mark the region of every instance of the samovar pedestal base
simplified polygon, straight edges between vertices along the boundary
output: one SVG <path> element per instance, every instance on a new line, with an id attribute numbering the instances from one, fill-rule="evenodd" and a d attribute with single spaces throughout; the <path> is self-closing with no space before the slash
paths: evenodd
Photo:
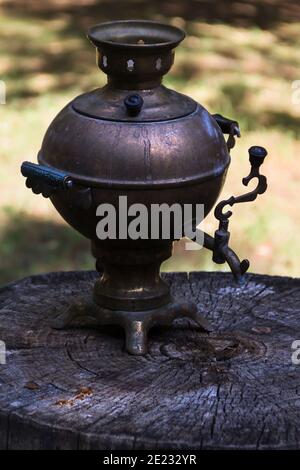
<path id="1" fill-rule="evenodd" d="M 118 325 L 125 329 L 126 349 L 129 353 L 136 355 L 147 354 L 147 338 L 150 328 L 160 325 L 169 326 L 175 318 L 188 317 L 196 322 L 203 331 L 210 331 L 209 324 L 198 311 L 196 305 L 192 302 L 178 300 L 173 298 L 170 293 L 170 287 L 160 276 L 160 264 L 172 255 L 172 240 L 158 242 L 142 243 L 119 242 L 104 244 L 92 243 L 92 252 L 97 261 L 96 266 L 100 276 L 94 285 L 93 293 L 84 296 L 77 300 L 58 316 L 53 325 L 57 329 L 65 329 L 74 327 L 83 328 L 91 328 L 103 325 Z"/>
<path id="2" fill-rule="evenodd" d="M 166 305 L 155 309 L 133 312 L 107 309 L 98 305 L 92 300 L 85 299 L 76 301 L 70 306 L 52 323 L 52 327 L 56 329 L 81 328 L 96 328 L 102 325 L 118 325 L 124 328 L 126 338 L 125 347 L 128 353 L 136 355 L 143 355 L 147 353 L 147 338 L 149 329 L 155 326 L 162 325 L 167 326 L 171 325 L 174 319 L 178 318 L 187 317 L 195 321 L 202 331 L 211 332 L 208 321 L 198 312 L 196 305 L 192 302 L 184 301 L 180 301 L 173 299 Z"/>

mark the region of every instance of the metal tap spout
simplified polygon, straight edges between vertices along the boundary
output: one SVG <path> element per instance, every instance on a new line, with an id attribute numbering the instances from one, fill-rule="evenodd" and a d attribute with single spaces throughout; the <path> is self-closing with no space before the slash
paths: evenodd
<path id="1" fill-rule="evenodd" d="M 203 246 L 213 252 L 213 259 L 216 263 L 220 264 L 226 262 L 229 266 L 237 282 L 241 284 L 244 282 L 244 276 L 243 276 L 248 269 L 250 264 L 247 258 L 241 261 L 235 252 L 226 244 L 216 246 L 216 239 L 210 235 L 204 232 L 204 241 Z"/>

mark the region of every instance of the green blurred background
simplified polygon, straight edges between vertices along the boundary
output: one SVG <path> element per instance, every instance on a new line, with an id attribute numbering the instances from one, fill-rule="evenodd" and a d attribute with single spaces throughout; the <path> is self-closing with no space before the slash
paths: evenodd
<path id="1" fill-rule="evenodd" d="M 299 187 L 300 173 L 300 104 L 294 103 L 292 83 L 300 78 L 300 5 L 298 1 L 255 0 L 249 1 L 223 1 L 193 0 L 189 1 L 139 0 L 67 0 L 29 1 L 0 1 L 0 79 L 6 83 L 6 104 L 0 105 L 0 281 L 2 284 L 29 274 L 54 270 L 93 269 L 95 264 L 89 253 L 89 243 L 62 221 L 49 202 L 26 189 L 18 168 L 23 160 L 35 161 L 43 136 L 50 122 L 64 105 L 78 94 L 103 85 L 106 77 L 96 68 L 94 50 L 85 37 L 86 28 L 96 23 L 113 19 L 142 18 L 162 21 L 182 27 L 187 33 L 187 38 L 178 48 L 175 64 L 171 72 L 165 79 L 165 84 L 198 100 L 213 113 L 218 112 L 239 121 L 243 135 L 233 152 L 232 162 L 223 193 L 224 198 L 244 191 L 241 180 L 249 171 L 247 148 L 252 145 L 264 145 L 270 153 L 263 169 L 269 180 L 268 192 L 256 201 L 236 208 L 231 223 L 231 244 L 241 257 L 250 257 L 252 272 L 299 276 L 300 239 L 299 235 L 300 207 Z M 228 269 L 212 264 L 210 253 L 205 250 L 185 252 L 182 241 L 176 244 L 173 258 L 163 265 L 165 270 L 201 270 Z M 213 234 L 216 224 L 211 213 L 205 224 L 205 230 Z"/>

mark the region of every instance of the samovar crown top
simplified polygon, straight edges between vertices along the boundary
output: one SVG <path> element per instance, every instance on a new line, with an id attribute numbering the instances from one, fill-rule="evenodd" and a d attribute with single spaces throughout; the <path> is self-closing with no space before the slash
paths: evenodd
<path id="1" fill-rule="evenodd" d="M 149 89 L 157 87 L 161 82 L 162 78 L 170 69 L 174 61 L 174 48 L 185 38 L 185 32 L 174 26 L 151 21 L 139 20 L 123 20 L 98 24 L 90 28 L 87 33 L 88 38 L 97 49 L 97 62 L 100 69 L 108 75 L 108 81 L 113 83 L 116 88 L 121 89 Z"/>

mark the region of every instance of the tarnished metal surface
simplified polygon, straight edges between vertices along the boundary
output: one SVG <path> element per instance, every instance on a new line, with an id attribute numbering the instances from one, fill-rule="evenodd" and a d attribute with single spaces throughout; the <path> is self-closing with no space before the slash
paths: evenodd
<path id="1" fill-rule="evenodd" d="M 45 136 L 39 156 L 39 163 L 65 171 L 80 182 L 93 186 L 130 188 L 138 186 L 144 190 L 145 186 L 178 186 L 194 184 L 213 179 L 223 174 L 231 161 L 222 132 L 217 123 L 200 104 L 193 113 L 181 118 L 156 122 L 124 122 L 95 119 L 76 113 L 70 104 L 53 121 Z"/>

